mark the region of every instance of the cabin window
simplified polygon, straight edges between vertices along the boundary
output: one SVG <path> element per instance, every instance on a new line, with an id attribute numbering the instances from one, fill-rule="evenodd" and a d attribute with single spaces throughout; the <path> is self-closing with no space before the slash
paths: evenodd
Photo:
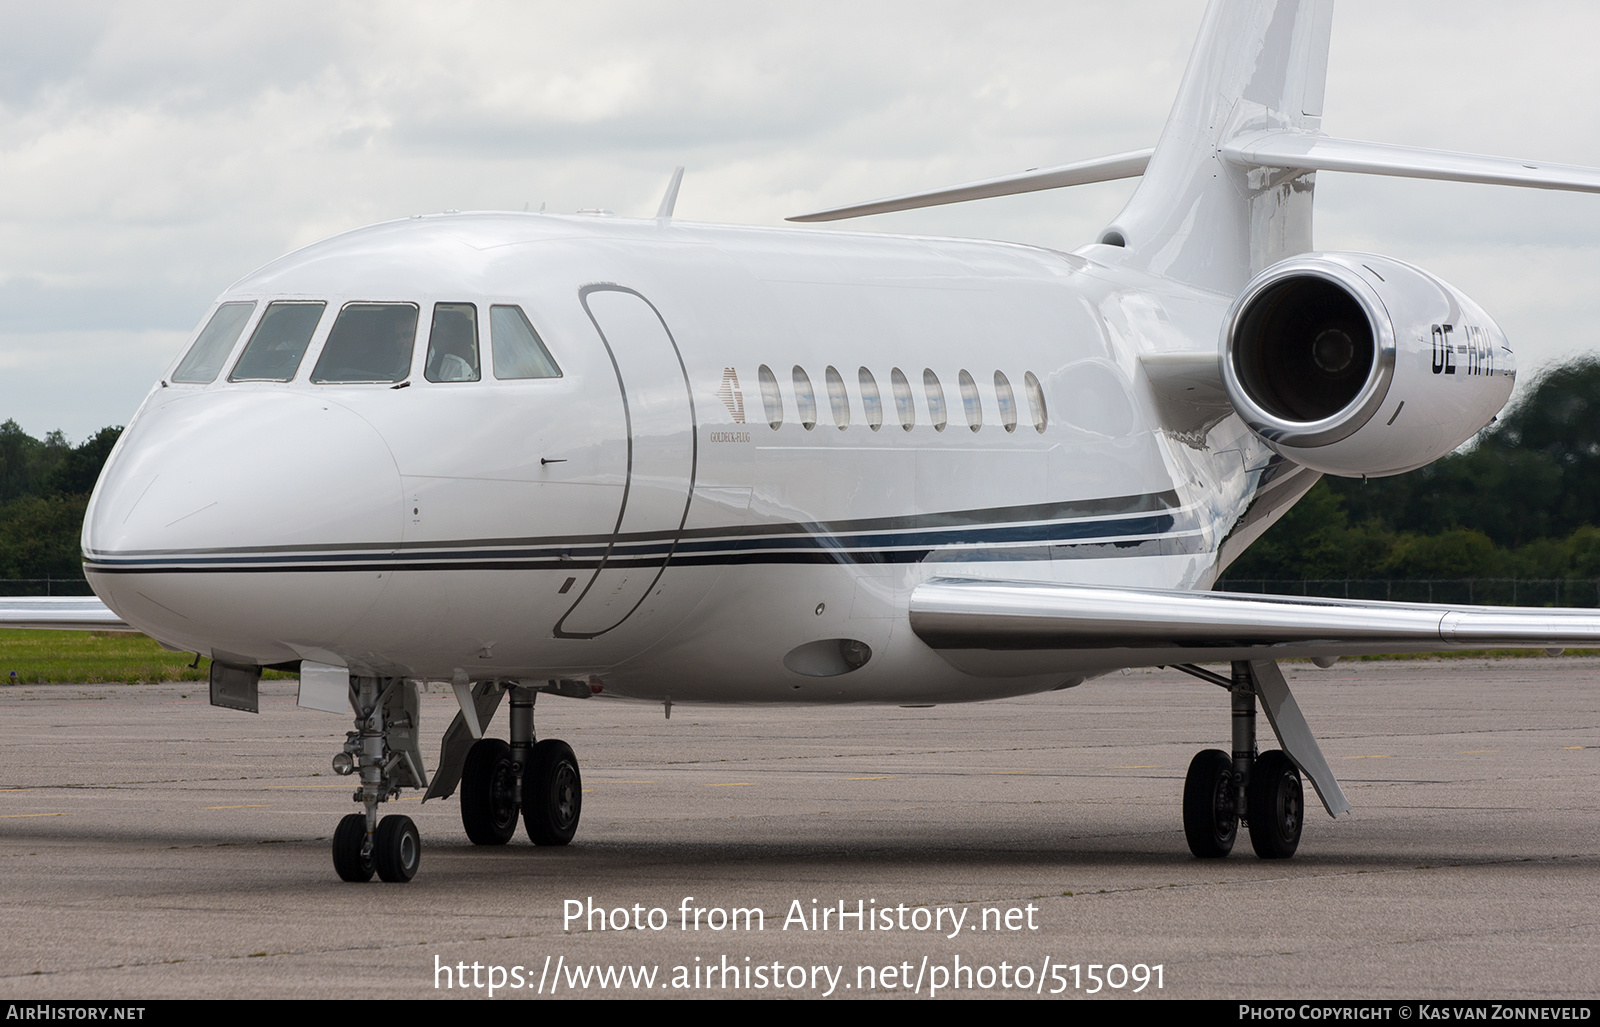
<path id="1" fill-rule="evenodd" d="M 424 372 L 425 379 L 431 382 L 475 382 L 481 379 L 476 311 L 475 305 L 468 303 L 437 303 L 434 308 Z"/>
<path id="2" fill-rule="evenodd" d="M 848 396 L 843 379 L 835 367 L 828 365 L 825 370 L 825 379 L 832 415 L 836 426 L 841 430 L 848 428 L 850 421 L 850 409 Z"/>
<path id="3" fill-rule="evenodd" d="M 493 305 L 491 309 L 491 342 L 495 377 L 502 380 L 556 378 L 563 374 L 520 307 L 513 305 Z"/>
<path id="4" fill-rule="evenodd" d="M 947 421 L 944 394 L 937 375 L 930 369 L 925 369 L 923 377 L 931 424 L 936 432 L 941 432 L 945 429 Z"/>
<path id="5" fill-rule="evenodd" d="M 1002 372 L 997 370 L 994 375 L 994 382 L 1001 422 L 1006 432 L 1010 433 L 1015 431 L 1018 421 L 1015 401 L 1013 392 L 1007 378 Z"/>
<path id="6" fill-rule="evenodd" d="M 1039 380 L 1032 372 L 1025 372 L 1025 389 L 1028 399 L 1033 426 L 1037 432 L 1042 433 L 1047 429 L 1047 414 L 1045 400 Z"/>
<path id="7" fill-rule="evenodd" d="M 897 366 L 891 369 L 891 385 L 899 422 L 904 431 L 911 431 L 915 425 L 915 409 L 912 389 L 905 375 Z"/>
<path id="8" fill-rule="evenodd" d="M 774 374 L 768 366 L 764 364 L 758 368 L 758 376 L 763 404 L 769 427 L 775 430 L 781 427 L 783 422 L 783 402 L 779 385 Z"/>
<path id="9" fill-rule="evenodd" d="M 269 304 L 229 377 L 229 381 L 288 381 L 293 378 L 326 306 L 325 302 L 278 301 Z"/>
<path id="10" fill-rule="evenodd" d="M 310 377 L 312 383 L 390 383 L 402 381 L 409 375 L 419 319 L 418 305 L 407 303 L 348 303 L 341 309 Z"/>
<path id="11" fill-rule="evenodd" d="M 224 302 L 214 313 L 172 375 L 171 380 L 178 383 L 207 384 L 215 380 L 255 307 L 255 302 Z"/>
<path id="12" fill-rule="evenodd" d="M 817 416 L 817 406 L 810 379 L 804 370 L 798 365 L 794 365 L 792 378 L 795 389 L 799 419 L 803 428 L 809 431 L 815 427 Z"/>
<path id="13" fill-rule="evenodd" d="M 858 380 L 860 385 L 866 422 L 872 431 L 877 431 L 881 428 L 883 420 L 882 404 L 875 379 L 868 368 L 861 366 L 858 372 Z"/>
<path id="14" fill-rule="evenodd" d="M 983 420 L 981 399 L 975 381 L 967 370 L 961 369 L 958 377 L 964 412 L 969 429 L 973 432 L 977 432 L 982 428 Z"/>

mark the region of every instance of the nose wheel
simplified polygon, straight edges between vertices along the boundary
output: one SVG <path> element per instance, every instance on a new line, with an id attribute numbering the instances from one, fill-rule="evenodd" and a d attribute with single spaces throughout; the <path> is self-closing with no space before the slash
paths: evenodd
<path id="1" fill-rule="evenodd" d="M 359 786 L 352 798 L 363 804 L 365 812 L 346 815 L 333 834 L 332 855 L 336 873 L 346 882 L 366 882 L 376 873 L 384 882 L 410 882 L 420 866 L 421 841 L 415 823 L 405 815 L 377 816 L 380 804 L 397 795 L 403 787 L 425 787 L 427 783 L 416 742 L 416 729 L 419 719 L 419 698 L 413 685 L 396 679 L 352 679 L 351 702 L 356 714 L 356 730 L 348 733 L 345 747 L 333 760 L 333 769 L 341 775 L 359 774 Z"/>
<path id="2" fill-rule="evenodd" d="M 375 872 L 385 882 L 407 882 L 415 876 L 420 862 L 420 836 L 412 820 L 408 816 L 396 815 L 385 817 L 380 821 L 375 835 L 368 837 L 366 814 L 352 813 L 342 819 L 333 837 L 333 858 L 336 870 L 342 880 L 354 883 L 370 881 Z"/>
<path id="3" fill-rule="evenodd" d="M 386 882 L 397 883 L 410 881 L 416 874 L 420 861 L 420 836 L 412 820 L 405 815 L 392 815 L 383 818 L 379 823 L 373 854 L 373 861 L 380 879 Z"/>
<path id="4" fill-rule="evenodd" d="M 369 881 L 374 874 L 375 868 L 371 847 L 368 840 L 366 818 L 363 813 L 352 813 L 342 818 L 333 836 L 332 850 L 335 869 L 341 879 L 347 882 L 357 883 Z"/>

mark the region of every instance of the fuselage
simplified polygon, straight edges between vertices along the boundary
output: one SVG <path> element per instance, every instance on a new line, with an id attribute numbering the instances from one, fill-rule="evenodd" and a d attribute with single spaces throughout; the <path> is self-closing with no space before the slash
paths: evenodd
<path id="1" fill-rule="evenodd" d="M 909 631 L 906 608 L 912 586 L 935 576 L 1205 589 L 1219 572 L 1224 543 L 1280 460 L 1233 415 L 1186 433 L 1163 428 L 1141 361 L 1158 354 L 1214 350 L 1231 296 L 1180 286 L 1117 265 L 1117 248 L 1096 245 L 1074 254 L 1011 244 L 528 214 L 457 214 L 408 219 L 351 232 L 286 256 L 230 287 L 201 325 L 217 352 L 213 381 L 182 353 L 130 423 L 98 486 L 84 528 L 85 569 L 96 592 L 127 621 L 172 646 L 257 664 L 309 659 L 382 676 L 577 680 L 604 694 L 689 700 L 898 702 L 978 699 L 1058 687 L 1107 668 L 1066 666 L 1058 674 L 992 679 L 960 672 Z M 342 368 L 332 351 L 377 322 L 397 325 L 406 362 L 376 370 Z M 530 372 L 522 346 L 531 332 L 550 359 Z M 246 349 L 278 331 L 277 363 Z M 306 340 L 284 348 L 282 326 L 298 318 Z"/>

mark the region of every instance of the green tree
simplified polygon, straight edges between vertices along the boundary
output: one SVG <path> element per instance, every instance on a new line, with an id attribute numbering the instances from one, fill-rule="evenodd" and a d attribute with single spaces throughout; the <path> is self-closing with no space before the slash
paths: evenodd
<path id="1" fill-rule="evenodd" d="M 1502 547 L 1516 547 L 1540 538 L 1565 537 L 1586 524 L 1600 524 L 1600 358 L 1584 358 L 1546 371 L 1516 406 L 1478 436 L 1472 447 L 1407 474 L 1373 480 L 1330 478 L 1317 485 L 1340 495 L 1352 521 L 1377 520 L 1391 531 L 1430 534 L 1457 527 L 1480 531 Z"/>
<path id="2" fill-rule="evenodd" d="M 51 432 L 42 440 L 32 438 L 12 419 L 0 424 L 0 578 L 82 578 L 80 534 L 89 495 L 122 428 L 104 428 L 78 447 L 70 446 L 61 431 Z"/>
<path id="3" fill-rule="evenodd" d="M 86 496 L 23 496 L 0 507 L 0 578 L 82 578 L 80 536 L 87 500 Z"/>
<path id="4" fill-rule="evenodd" d="M 47 494 L 86 495 L 92 492 L 106 460 L 123 431 L 120 427 L 105 427 L 79 446 L 67 451 L 57 465 L 41 479 L 41 491 Z"/>

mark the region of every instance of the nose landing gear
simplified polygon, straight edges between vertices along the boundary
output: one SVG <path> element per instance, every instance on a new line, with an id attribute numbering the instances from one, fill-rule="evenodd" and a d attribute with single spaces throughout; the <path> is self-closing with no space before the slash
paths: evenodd
<path id="1" fill-rule="evenodd" d="M 336 871 L 345 882 L 369 881 L 375 872 L 385 882 L 405 882 L 414 878 L 420 863 L 421 839 L 411 818 L 399 814 L 378 818 L 378 805 L 397 795 L 403 787 L 426 787 L 426 779 L 416 738 L 420 703 L 415 685 L 399 679 L 351 678 L 350 700 L 356 715 L 356 730 L 348 733 L 344 748 L 333 760 L 334 770 L 343 775 L 360 773 L 360 786 L 352 798 L 364 805 L 364 813 L 351 813 L 342 819 L 333 835 L 332 854 Z"/>

